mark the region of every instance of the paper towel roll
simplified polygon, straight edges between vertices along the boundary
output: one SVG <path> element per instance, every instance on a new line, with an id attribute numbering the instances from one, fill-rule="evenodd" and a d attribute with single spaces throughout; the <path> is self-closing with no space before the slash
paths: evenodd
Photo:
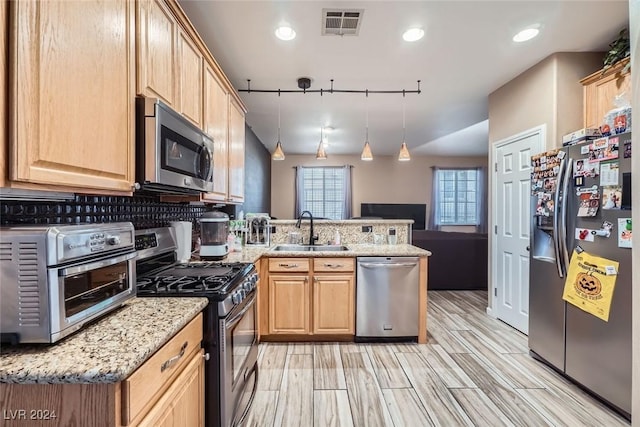
<path id="1" fill-rule="evenodd" d="M 169 223 L 173 231 L 177 246 L 176 253 L 178 262 L 188 262 L 191 257 L 192 231 L 192 223 L 188 221 L 174 221 Z"/>

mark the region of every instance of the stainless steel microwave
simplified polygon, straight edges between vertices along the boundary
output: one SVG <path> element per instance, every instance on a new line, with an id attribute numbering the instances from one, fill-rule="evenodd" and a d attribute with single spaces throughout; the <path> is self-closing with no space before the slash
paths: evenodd
<path id="1" fill-rule="evenodd" d="M 92 320 L 117 308 L 135 295 L 136 274 L 135 263 L 134 228 L 130 222 L 120 223 L 97 224 L 17 226 L 0 228 L 0 341 L 16 344 L 27 343 L 53 343 L 78 330 Z"/>
<path id="2" fill-rule="evenodd" d="M 154 98 L 137 98 L 136 140 L 136 175 L 139 186 L 142 190 L 170 193 L 196 193 L 213 191 L 213 156 L 214 144 L 213 139 L 161 101 Z"/>

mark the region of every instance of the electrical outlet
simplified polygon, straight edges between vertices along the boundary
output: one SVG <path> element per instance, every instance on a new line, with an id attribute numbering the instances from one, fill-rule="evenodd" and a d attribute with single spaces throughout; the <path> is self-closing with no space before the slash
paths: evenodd
<path id="1" fill-rule="evenodd" d="M 371 233 L 373 231 L 373 227 L 371 226 L 362 226 L 362 232 L 367 233 Z"/>

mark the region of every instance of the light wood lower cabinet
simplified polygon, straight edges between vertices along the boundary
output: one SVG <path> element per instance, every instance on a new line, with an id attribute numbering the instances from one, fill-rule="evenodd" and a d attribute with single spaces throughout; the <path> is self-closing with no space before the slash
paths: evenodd
<path id="1" fill-rule="evenodd" d="M 270 258 L 268 272 L 268 335 L 298 335 L 302 336 L 321 335 L 353 335 L 355 324 L 355 295 L 354 258 Z"/>
<path id="2" fill-rule="evenodd" d="M 204 426 L 204 360 L 203 356 L 204 350 L 200 350 L 193 356 L 184 370 L 140 423 L 140 427 L 167 427 L 190 426 Z"/>
<path id="3" fill-rule="evenodd" d="M 269 275 L 269 334 L 308 334 L 310 330 L 309 325 L 309 280 L 308 276 L 285 274 Z"/>
<path id="4" fill-rule="evenodd" d="M 355 304 L 354 296 L 355 292 L 354 279 L 353 274 L 323 274 L 315 274 L 313 280 L 313 334 L 354 334 Z"/>

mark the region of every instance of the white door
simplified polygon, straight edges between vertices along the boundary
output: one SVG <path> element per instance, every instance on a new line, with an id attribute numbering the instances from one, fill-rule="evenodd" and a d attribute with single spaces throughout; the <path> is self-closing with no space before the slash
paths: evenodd
<path id="1" fill-rule="evenodd" d="M 530 225 L 530 155 L 540 152 L 543 146 L 544 128 L 537 128 L 496 143 L 494 151 L 494 179 L 495 187 L 493 211 L 494 215 L 494 268 L 493 272 L 494 300 L 493 306 L 496 312 L 496 317 L 524 333 L 528 334 L 529 292 L 529 247 Z"/>

